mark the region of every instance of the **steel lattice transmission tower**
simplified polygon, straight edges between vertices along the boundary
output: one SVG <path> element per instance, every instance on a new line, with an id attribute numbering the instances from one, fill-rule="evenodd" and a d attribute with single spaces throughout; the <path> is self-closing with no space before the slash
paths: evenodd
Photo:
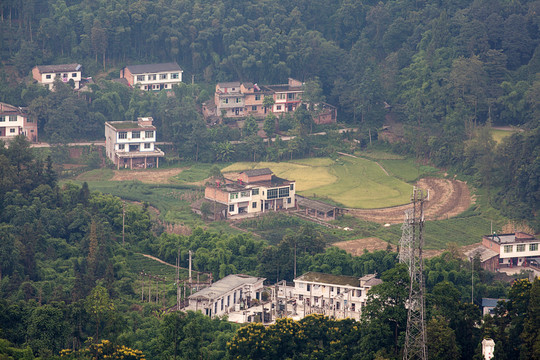
<path id="1" fill-rule="evenodd" d="M 403 356 L 403 360 L 416 359 L 427 359 L 427 344 L 425 318 L 424 284 L 423 271 L 423 255 L 422 257 L 424 219 L 423 206 L 425 199 L 424 191 L 414 188 L 412 197 L 413 209 L 406 216 L 405 222 L 409 224 L 403 226 L 404 232 L 409 234 L 403 238 L 408 239 L 409 244 L 403 256 L 405 261 L 408 256 L 408 262 L 410 278 L 409 298 L 407 303 L 408 311 L 405 345 Z M 400 248 L 400 262 L 402 257 Z"/>
<path id="2" fill-rule="evenodd" d="M 411 253 L 412 247 L 412 208 L 405 211 L 404 221 L 401 228 L 402 230 L 402 236 L 399 243 L 399 262 L 406 264 L 410 268 Z"/>

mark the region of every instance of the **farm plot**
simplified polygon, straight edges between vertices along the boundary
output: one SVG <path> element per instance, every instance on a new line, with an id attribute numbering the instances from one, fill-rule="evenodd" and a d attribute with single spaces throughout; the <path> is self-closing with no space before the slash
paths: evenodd
<path id="1" fill-rule="evenodd" d="M 327 158 L 319 159 L 307 159 L 295 161 L 278 163 L 265 162 L 255 163 L 237 163 L 223 169 L 223 172 L 227 172 L 268 167 L 279 177 L 296 180 L 297 191 L 301 195 L 322 199 L 326 199 L 344 206 L 354 208 L 378 208 L 404 204 L 408 202 L 412 190 L 412 186 L 385 173 L 375 162 L 360 158 L 341 157 L 336 161 Z"/>

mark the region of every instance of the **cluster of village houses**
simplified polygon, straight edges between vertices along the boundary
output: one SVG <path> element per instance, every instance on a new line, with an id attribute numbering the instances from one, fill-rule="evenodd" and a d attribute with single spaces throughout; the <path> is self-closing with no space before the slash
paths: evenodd
<path id="1" fill-rule="evenodd" d="M 211 317 L 227 315 L 231 321 L 243 322 L 256 321 L 265 322 L 279 316 L 299 318 L 315 312 L 338 318 L 360 318 L 370 288 L 382 282 L 372 274 L 359 278 L 309 272 L 294 279 L 294 285 L 283 283 L 268 290 L 262 285 L 265 279 L 243 275 L 230 275 L 191 295 L 185 309 L 200 311 Z M 209 204 L 214 219 L 223 219 L 261 214 L 270 211 L 295 210 L 325 220 L 335 219 L 340 212 L 340 208 L 296 195 L 296 181 L 279 178 L 268 168 L 248 170 L 231 174 L 206 186 L 204 198 L 193 204 L 193 210 L 201 214 L 204 202 Z M 260 118 L 269 113 L 277 114 L 295 111 L 302 102 L 303 83 L 290 78 L 287 84 L 261 86 L 251 83 L 230 82 L 217 84 L 213 103 L 203 104 L 203 113 L 208 118 L 240 118 L 250 115 Z M 138 168 L 159 167 L 159 159 L 165 155 L 156 145 L 156 128 L 152 123 L 152 118 L 147 117 L 132 121 L 110 122 L 105 123 L 106 155 L 119 168 Z M 511 234 L 487 235 L 483 237 L 481 246 L 464 254 L 470 259 L 479 258 L 483 268 L 490 271 L 498 271 L 514 267 L 530 267 L 539 270 L 540 258 L 539 239 L 522 231 Z M 125 67 L 118 82 L 145 91 L 171 90 L 174 85 L 182 82 L 182 69 L 175 63 L 132 65 Z M 38 125 L 25 109 L 0 102 L 0 139 L 9 139 L 22 133 L 32 142 L 38 142 Z M 79 63 L 59 65 L 37 66 L 31 71 L 34 80 L 52 90 L 56 79 L 72 84 L 77 91 L 84 91 L 91 79 L 83 79 L 81 75 L 82 67 Z M 336 108 L 327 104 L 321 104 L 315 120 L 318 124 L 336 122 Z M 272 97 L 271 105 L 263 103 L 266 97 Z M 486 309 L 494 302 L 486 298 Z"/>

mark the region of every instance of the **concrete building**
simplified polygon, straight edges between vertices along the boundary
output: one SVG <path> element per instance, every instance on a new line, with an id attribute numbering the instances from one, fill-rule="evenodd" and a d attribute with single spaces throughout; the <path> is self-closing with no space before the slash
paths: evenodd
<path id="1" fill-rule="evenodd" d="M 18 135 L 24 134 L 30 142 L 38 142 L 38 131 L 37 122 L 27 114 L 26 109 L 0 102 L 0 139 L 8 141 Z"/>
<path id="2" fill-rule="evenodd" d="M 67 83 L 71 80 L 73 81 L 75 89 L 79 89 L 81 80 L 82 65 L 74 63 L 75 64 L 47 65 L 41 65 L 35 66 L 32 70 L 33 78 L 39 83 L 43 85 L 50 90 L 53 90 L 53 84 L 56 78 L 60 78 L 62 82 Z"/>
<path id="3" fill-rule="evenodd" d="M 227 217 L 241 214 L 256 213 L 263 213 L 267 211 L 274 211 L 293 208 L 296 206 L 295 195 L 295 181 L 283 179 L 274 175 L 269 168 L 248 170 L 232 175 L 226 175 L 225 181 L 205 186 L 205 198 L 227 206 Z"/>
<path id="4" fill-rule="evenodd" d="M 297 312 L 305 316 L 314 313 L 321 314 L 339 319 L 346 318 L 360 319 L 362 309 L 366 303 L 369 290 L 374 286 L 382 283 L 382 280 L 375 278 L 374 273 L 360 278 L 349 276 L 341 276 L 312 272 L 308 272 L 299 277 L 294 280 L 295 287 L 293 292 L 293 296 L 296 300 Z"/>
<path id="5" fill-rule="evenodd" d="M 229 275 L 209 286 L 188 297 L 189 304 L 184 310 L 200 311 L 204 314 L 211 317 L 222 316 L 232 312 L 238 311 L 249 308 L 252 304 L 257 303 L 262 299 L 263 283 L 265 279 L 241 274 Z"/>
<path id="6" fill-rule="evenodd" d="M 272 113 L 278 116 L 287 112 L 294 112 L 302 103 L 302 96 L 304 91 L 302 82 L 289 77 L 287 84 L 269 85 L 260 85 L 249 82 L 225 82 L 217 84 L 213 104 L 209 102 L 203 104 L 203 113 L 206 118 L 222 117 L 233 118 L 241 118 L 250 115 L 259 118 L 265 117 L 267 113 Z M 317 124 L 328 124 L 337 122 L 337 108 L 327 103 L 321 103 L 311 106 L 316 110 L 313 121 Z M 264 107 L 264 101 L 265 97 L 271 97 L 274 101 L 274 105 L 270 108 Z"/>
<path id="7" fill-rule="evenodd" d="M 128 121 L 118 122 L 105 122 L 106 152 L 107 156 L 118 168 L 122 167 L 131 169 L 138 168 L 159 167 L 159 158 L 165 155 L 159 148 L 155 146 L 156 138 L 156 129 L 152 124 L 153 120 L 150 116 L 143 118 L 138 118 L 137 122 Z"/>
<path id="8" fill-rule="evenodd" d="M 498 268 L 505 267 L 526 266 L 530 265 L 531 262 L 540 257 L 540 247 L 539 249 L 540 240 L 529 234 L 522 232 L 517 232 L 515 233 L 497 235 L 497 234 L 483 236 L 482 241 L 482 245 L 486 248 L 498 254 Z"/>
<path id="9" fill-rule="evenodd" d="M 130 65 L 121 70 L 120 77 L 126 79 L 129 86 L 138 88 L 144 91 L 159 91 L 164 89 L 168 90 L 172 89 L 173 85 L 181 83 L 183 71 L 176 62 L 171 62 L 169 63 L 134 65 Z"/>

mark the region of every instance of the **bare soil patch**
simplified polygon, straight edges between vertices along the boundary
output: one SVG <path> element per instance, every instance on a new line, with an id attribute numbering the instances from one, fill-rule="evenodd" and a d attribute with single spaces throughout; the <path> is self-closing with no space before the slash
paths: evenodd
<path id="1" fill-rule="evenodd" d="M 458 180 L 454 180 L 434 178 L 422 178 L 416 184 L 417 187 L 424 190 L 429 191 L 429 200 L 424 203 L 424 212 L 426 220 L 437 220 L 446 219 L 457 215 L 468 209 L 474 202 L 466 183 Z M 383 224 L 387 223 L 394 224 L 403 222 L 404 216 L 404 211 L 411 208 L 411 204 L 379 209 L 349 209 L 348 212 L 355 217 L 366 220 Z"/>
<path id="2" fill-rule="evenodd" d="M 184 169 L 180 168 L 176 168 L 174 169 L 156 169 L 134 170 L 115 170 L 113 178 L 110 180 L 115 181 L 131 181 L 136 180 L 140 181 L 144 183 L 161 183 L 159 184 L 175 183 L 171 178 L 179 174 Z"/>
<path id="3" fill-rule="evenodd" d="M 366 249 L 369 253 L 370 252 L 381 250 L 386 250 L 388 247 L 388 243 L 378 238 L 374 237 L 353 240 L 334 243 L 333 245 L 349 253 L 354 256 L 361 256 Z M 423 253 L 424 257 L 431 258 L 442 254 L 443 250 L 424 250 Z M 391 251 L 397 251 L 396 245 L 390 243 Z"/>

